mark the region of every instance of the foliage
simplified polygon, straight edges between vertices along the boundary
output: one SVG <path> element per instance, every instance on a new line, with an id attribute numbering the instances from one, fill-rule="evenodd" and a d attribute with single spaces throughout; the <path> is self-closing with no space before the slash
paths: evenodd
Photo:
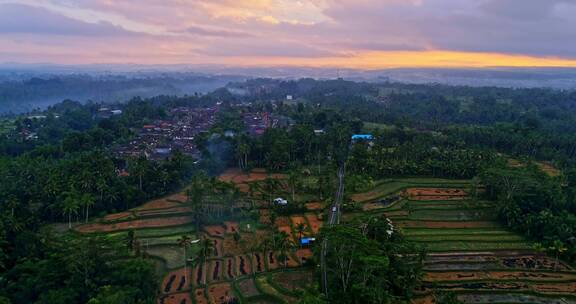
<path id="1" fill-rule="evenodd" d="M 351 223 L 325 228 L 321 231 L 322 239 L 328 239 L 326 260 L 329 280 L 328 285 L 329 303 L 394 303 L 399 299 L 411 299 L 414 290 L 420 281 L 423 254 L 410 257 L 401 255 L 408 253 L 413 253 L 419 251 L 404 240 L 399 232 L 388 233 L 393 229 L 385 217 L 369 217 L 359 219 Z"/>

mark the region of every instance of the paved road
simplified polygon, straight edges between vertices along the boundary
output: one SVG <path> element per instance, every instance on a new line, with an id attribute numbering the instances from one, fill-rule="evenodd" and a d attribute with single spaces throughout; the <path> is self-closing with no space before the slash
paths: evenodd
<path id="1" fill-rule="evenodd" d="M 340 212 L 341 204 L 343 199 L 344 191 L 344 179 L 345 171 L 344 164 L 342 164 L 339 169 L 337 175 L 338 175 L 339 183 L 338 189 L 337 189 L 335 201 L 331 207 L 330 213 L 329 226 L 333 226 L 335 224 L 339 224 L 340 220 Z"/>
<path id="2" fill-rule="evenodd" d="M 344 192 L 345 163 L 344 161 L 340 166 L 337 173 L 338 179 L 338 188 L 336 192 L 335 199 L 330 209 L 330 213 L 328 222 L 328 226 L 332 226 L 340 223 L 340 213 L 341 205 L 343 200 Z M 321 260 L 321 265 L 323 285 L 325 295 L 328 295 L 327 268 L 326 263 L 326 251 L 328 247 L 328 239 L 324 238 L 322 245 Z"/>

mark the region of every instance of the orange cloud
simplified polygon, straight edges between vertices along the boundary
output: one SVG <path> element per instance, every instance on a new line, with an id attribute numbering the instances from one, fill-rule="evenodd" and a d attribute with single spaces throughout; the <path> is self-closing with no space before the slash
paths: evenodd
<path id="1" fill-rule="evenodd" d="M 250 65 L 277 65 L 323 67 L 334 67 L 368 69 L 412 67 L 446 67 L 450 68 L 469 67 L 481 68 L 486 67 L 576 67 L 576 59 L 569 59 L 550 57 L 541 57 L 492 53 L 468 52 L 461 52 L 433 50 L 429 51 L 406 51 L 372 52 L 359 53 L 344 57 L 304 58 L 270 58 L 254 58 L 250 59 L 242 58 L 230 58 L 226 60 L 227 64 Z"/>

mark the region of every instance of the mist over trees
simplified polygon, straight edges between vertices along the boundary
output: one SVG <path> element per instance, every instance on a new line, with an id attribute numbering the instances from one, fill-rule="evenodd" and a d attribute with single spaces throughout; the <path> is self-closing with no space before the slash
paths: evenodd
<path id="1" fill-rule="evenodd" d="M 41 75 L 15 80 L 11 77 L 0 77 L 0 114 L 28 112 L 38 108 L 42 109 L 65 100 L 73 100 L 83 102 L 89 101 L 110 103 L 117 102 L 122 102 L 138 96 L 143 98 L 164 95 L 180 96 L 187 95 L 204 94 L 224 86 L 230 81 L 236 81 L 243 78 L 232 76 L 204 76 L 196 74 L 175 74 L 165 75 L 161 73 L 153 73 L 140 76 L 106 75 L 75 74 L 69 75 Z"/>

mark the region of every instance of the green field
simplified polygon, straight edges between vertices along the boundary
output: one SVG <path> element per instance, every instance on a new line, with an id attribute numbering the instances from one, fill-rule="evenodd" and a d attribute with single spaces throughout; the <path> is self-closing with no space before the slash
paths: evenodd
<path id="1" fill-rule="evenodd" d="M 11 119 L 0 119 L 0 135 L 3 135 L 8 133 L 14 130 L 16 126 L 15 125 L 15 120 Z"/>
<path id="2" fill-rule="evenodd" d="M 495 234 L 497 235 L 508 234 L 512 234 L 507 230 L 495 228 L 474 228 L 452 229 L 437 229 L 415 228 L 402 228 L 405 235 L 409 237 L 414 236 L 414 237 L 421 236 L 427 236 L 450 235 L 491 235 Z"/>
<path id="3" fill-rule="evenodd" d="M 459 200 L 411 200 L 405 197 L 394 204 L 368 211 L 372 214 L 385 214 L 400 228 L 407 240 L 425 248 L 431 257 L 424 268 L 436 273 L 448 272 L 452 273 L 456 272 L 464 278 L 471 274 L 480 273 L 478 277 L 480 281 L 471 281 L 463 282 L 456 276 L 446 280 L 435 280 L 429 283 L 426 291 L 421 295 L 429 295 L 435 289 L 454 291 L 464 303 L 546 303 L 540 297 L 549 296 L 552 303 L 559 298 L 550 294 L 534 292 L 531 284 L 548 284 L 553 288 L 554 284 L 565 284 L 560 281 L 547 281 L 539 272 L 553 272 L 553 267 L 548 264 L 548 268 L 528 259 L 538 259 L 535 253 L 531 254 L 533 244 L 521 235 L 507 229 L 496 220 L 497 212 L 495 204 L 489 201 L 477 201 L 473 199 Z M 470 186 L 466 181 L 459 181 L 419 178 L 384 179 L 377 182 L 375 187 L 364 193 L 358 195 L 364 203 L 373 202 L 382 197 L 390 196 L 410 187 L 461 188 L 466 188 Z M 481 274 L 495 272 L 512 272 L 520 273 L 521 278 L 517 278 L 512 274 L 501 279 L 492 279 Z M 498 284 L 523 282 L 522 288 L 511 285 L 511 288 L 519 288 L 514 296 L 508 296 L 512 290 L 499 289 Z M 485 294 L 480 302 L 475 301 L 470 293 Z M 453 290 L 453 284 L 460 284 L 462 290 Z M 552 258 L 541 257 L 551 263 L 555 263 Z M 506 254 L 519 261 L 512 263 Z M 567 291 L 559 293 L 561 297 L 566 297 Z M 470 227 L 468 228 L 447 228 L 449 227 Z"/>
<path id="4" fill-rule="evenodd" d="M 440 187 L 463 188 L 469 185 L 469 181 L 465 180 L 456 180 L 433 178 L 399 178 L 395 179 L 389 179 L 379 180 L 375 182 L 375 186 L 368 193 L 364 193 L 358 200 L 360 202 L 366 202 L 375 200 L 401 191 L 410 187 Z M 355 196 L 359 194 L 357 194 L 352 197 L 356 202 Z"/>

